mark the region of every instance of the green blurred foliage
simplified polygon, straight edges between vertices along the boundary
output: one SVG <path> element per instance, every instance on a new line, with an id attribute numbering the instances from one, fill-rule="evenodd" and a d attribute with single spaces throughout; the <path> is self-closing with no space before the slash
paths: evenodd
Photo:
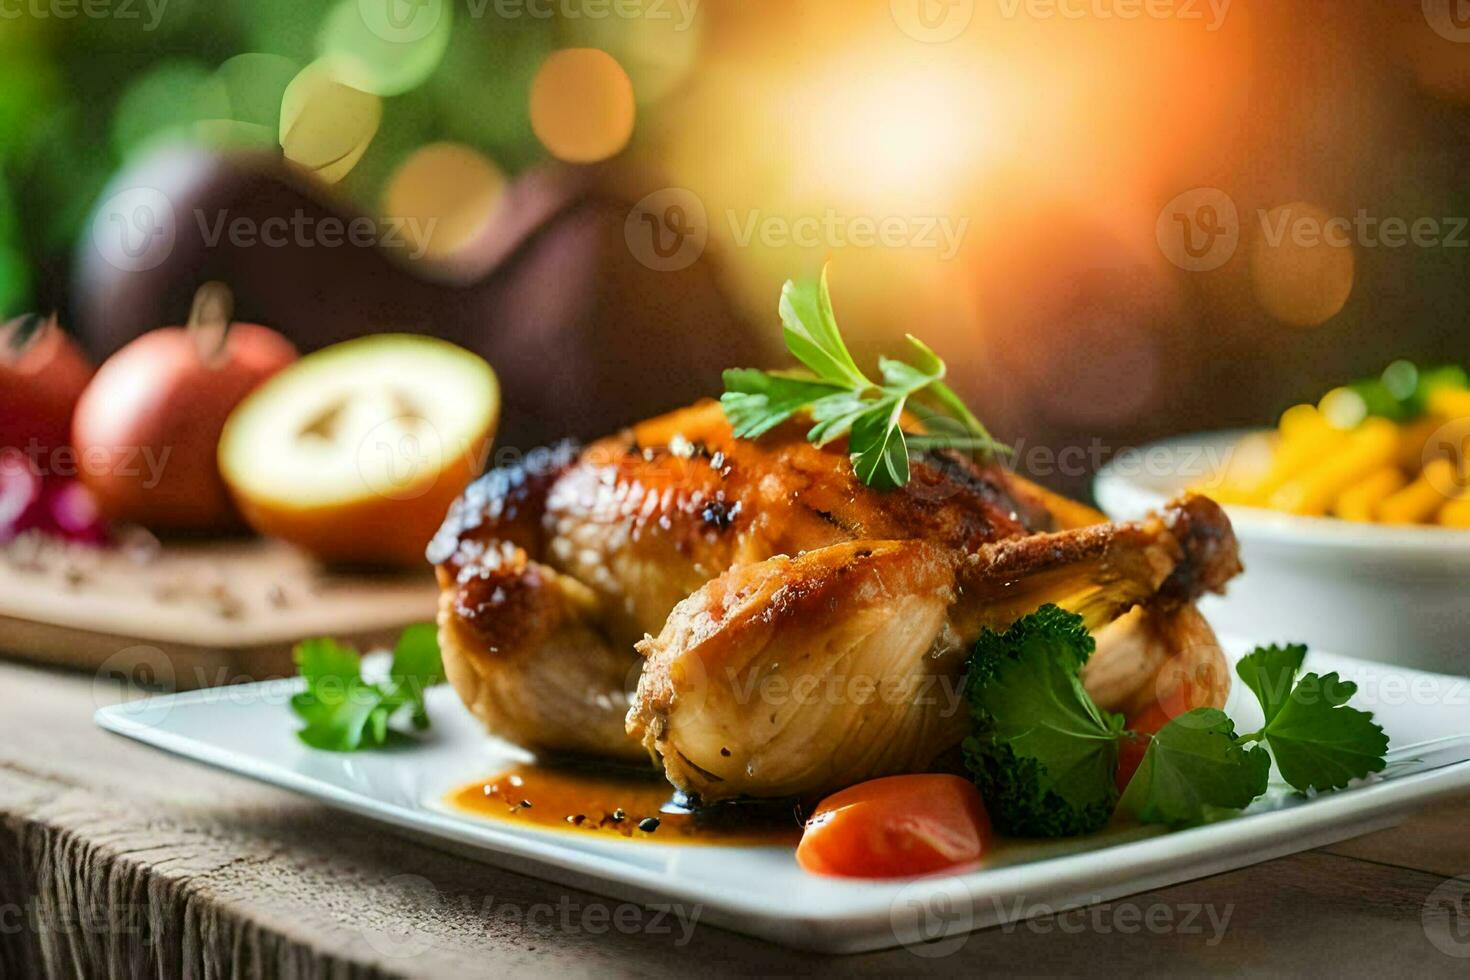
<path id="1" fill-rule="evenodd" d="M 0 319 L 34 308 L 63 305 L 72 253 L 102 189 L 117 170 L 167 143 L 182 141 L 218 149 L 277 149 L 281 92 L 300 69 L 322 56 L 390 51 L 341 26 L 357 0 L 162 0 L 141 0 L 127 9 L 137 14 L 124 18 L 20 16 L 0 19 Z M 536 17 L 473 16 L 443 0 L 454 13 L 427 40 L 368 80 L 385 94 L 383 124 L 360 164 L 337 189 L 368 212 L 377 208 L 386 182 L 403 159 L 427 143 L 452 139 L 480 150 L 510 175 L 545 158 L 529 122 L 528 97 L 536 69 L 561 42 L 555 20 Z"/>

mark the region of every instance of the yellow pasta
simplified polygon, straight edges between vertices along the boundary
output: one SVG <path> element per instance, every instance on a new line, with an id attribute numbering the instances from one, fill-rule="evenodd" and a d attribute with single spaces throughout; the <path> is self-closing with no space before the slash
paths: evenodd
<path id="1" fill-rule="evenodd" d="M 1381 522 L 1391 524 L 1409 524 L 1426 522 L 1435 516 L 1447 502 L 1445 488 L 1454 486 L 1457 474 L 1455 464 L 1446 459 L 1436 459 L 1427 465 L 1416 480 L 1386 499 L 1378 506 L 1376 514 Z"/>
<path id="2" fill-rule="evenodd" d="M 1470 494 L 1463 495 L 1444 504 L 1437 516 L 1438 523 L 1443 526 L 1453 528 L 1470 529 Z"/>
<path id="3" fill-rule="evenodd" d="M 1333 508 L 1333 514 L 1343 519 L 1361 522 L 1373 522 L 1376 507 L 1384 500 L 1405 486 L 1407 480 L 1402 471 L 1395 466 L 1388 466 L 1378 470 L 1344 490 L 1339 496 Z"/>
<path id="4" fill-rule="evenodd" d="M 1281 488 L 1296 479 L 1347 442 L 1348 434 L 1331 426 L 1314 406 L 1300 405 L 1287 411 L 1281 419 L 1281 438 L 1270 468 L 1263 479 L 1255 486 L 1236 488 L 1239 502 L 1265 506 Z"/>
<path id="5" fill-rule="evenodd" d="M 1420 375 L 1408 362 L 1396 362 L 1382 376 L 1331 390 L 1318 405 L 1298 404 L 1284 412 L 1275 431 L 1252 434 L 1239 441 L 1223 470 L 1211 482 L 1194 488 L 1226 504 L 1259 507 L 1305 516 L 1328 516 L 1361 523 L 1420 524 L 1470 529 L 1470 388 L 1463 388 L 1465 373 L 1451 366 Z"/>
<path id="6" fill-rule="evenodd" d="M 1284 482 L 1268 496 L 1266 504 L 1273 509 L 1303 515 L 1323 515 L 1344 489 L 1372 473 L 1395 462 L 1398 448 L 1398 428 L 1386 419 L 1372 418 L 1348 434 L 1339 447 L 1317 460 L 1315 465 Z"/>
<path id="7" fill-rule="evenodd" d="M 1427 415 L 1422 418 L 1404 425 L 1401 430 L 1399 449 L 1399 464 L 1406 473 L 1417 473 L 1423 464 L 1424 449 L 1427 442 L 1444 424 L 1444 419 L 1436 415 Z"/>

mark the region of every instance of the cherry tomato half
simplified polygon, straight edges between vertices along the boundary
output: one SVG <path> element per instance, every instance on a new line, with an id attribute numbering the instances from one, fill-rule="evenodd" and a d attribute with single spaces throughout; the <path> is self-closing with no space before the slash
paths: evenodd
<path id="1" fill-rule="evenodd" d="M 797 851 L 797 861 L 808 872 L 834 876 L 883 878 L 919 875 L 977 861 L 989 848 L 992 834 L 990 823 L 978 790 L 970 781 L 952 775 L 923 774 L 886 777 L 855 785 L 826 798 L 808 821 Z"/>

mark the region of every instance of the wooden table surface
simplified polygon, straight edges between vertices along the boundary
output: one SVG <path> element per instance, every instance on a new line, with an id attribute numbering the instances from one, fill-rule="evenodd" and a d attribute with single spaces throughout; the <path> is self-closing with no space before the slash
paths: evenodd
<path id="1" fill-rule="evenodd" d="M 1470 797 L 1443 803 L 1391 831 L 1075 912 L 981 931 L 946 946 L 838 957 L 802 953 L 471 862 L 397 837 L 370 822 L 131 743 L 94 728 L 91 713 L 109 695 L 88 676 L 0 662 L 0 977 L 507 976 L 520 969 L 568 975 L 796 974 L 819 970 L 861 973 L 1228 974 L 1468 975 L 1470 960 L 1470 877 L 1470 834 Z"/>

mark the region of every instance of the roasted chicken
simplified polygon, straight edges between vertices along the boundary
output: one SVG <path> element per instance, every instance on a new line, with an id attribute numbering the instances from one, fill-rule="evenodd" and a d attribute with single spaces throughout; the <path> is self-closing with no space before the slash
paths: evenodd
<path id="1" fill-rule="evenodd" d="M 1058 498 L 997 466 L 942 452 L 917 456 L 908 485 L 886 494 L 861 485 L 840 442 L 818 449 L 791 423 L 753 441 L 735 440 L 719 406 L 711 401 L 655 419 L 580 450 L 563 445 L 486 474 L 456 504 L 428 552 L 441 584 L 440 630 L 447 674 L 466 703 L 491 732 L 534 750 L 653 760 L 679 789 L 697 800 L 814 795 L 880 775 L 923 770 L 964 737 L 968 721 L 959 686 L 966 650 L 983 628 L 1002 628 L 1048 601 L 1079 613 L 1102 634 L 1084 681 L 1106 707 L 1137 714 L 1170 697 L 1198 704 L 1223 702 L 1223 657 L 1192 601 L 1240 571 L 1229 521 L 1211 500 L 1191 495 L 1137 524 L 1109 524 L 1089 509 Z"/>

